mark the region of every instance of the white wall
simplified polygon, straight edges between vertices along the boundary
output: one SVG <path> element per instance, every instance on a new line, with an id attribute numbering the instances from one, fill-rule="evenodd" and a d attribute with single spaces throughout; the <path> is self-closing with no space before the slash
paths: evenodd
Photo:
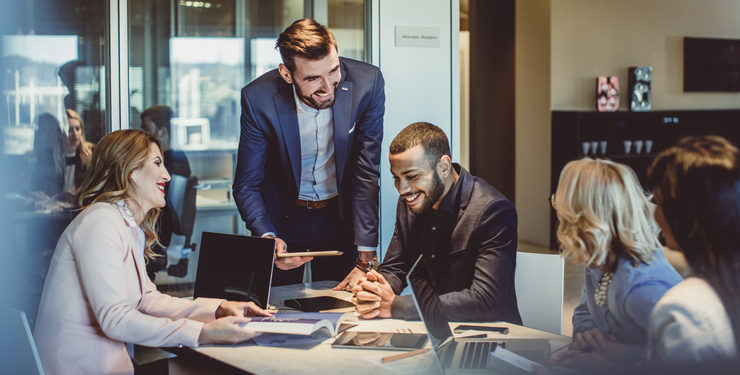
<path id="1" fill-rule="evenodd" d="M 683 38 L 687 36 L 740 39 L 740 0 L 713 0 L 707 1 L 685 0 L 624 0 L 617 2 L 582 0 L 552 0 L 551 24 L 552 68 L 551 90 L 553 110 L 595 110 L 595 77 L 601 75 L 618 75 L 620 80 L 620 110 L 628 110 L 627 72 L 629 66 L 648 65 L 653 67 L 653 73 L 651 102 L 653 110 L 678 109 L 719 109 L 736 108 L 740 102 L 740 93 L 702 92 L 683 92 Z"/>
<path id="2" fill-rule="evenodd" d="M 453 162 L 459 159 L 459 0 L 373 0 L 372 8 L 373 63 L 380 67 L 385 79 L 386 107 L 384 122 L 384 136 L 381 157 L 381 204 L 380 211 L 381 233 L 379 256 L 383 255 L 392 236 L 395 220 L 395 210 L 398 194 L 393 185 L 388 158 L 390 143 L 400 130 L 411 123 L 421 121 L 430 122 L 442 128 L 451 140 Z M 397 47 L 395 41 L 395 27 L 419 27 L 439 29 L 440 42 L 438 47 Z"/>
<path id="3" fill-rule="evenodd" d="M 515 192 L 515 203 L 518 215 L 519 241 L 532 243 L 545 247 L 549 246 L 549 205 L 547 199 L 550 195 L 550 154 L 551 150 L 550 101 L 550 0 L 519 0 L 516 4 L 515 15 L 515 78 L 516 82 L 515 103 Z"/>
<path id="4" fill-rule="evenodd" d="M 627 109 L 627 70 L 629 66 L 650 65 L 654 68 L 651 99 L 654 110 L 679 109 L 713 109 L 738 108 L 740 93 L 683 93 L 683 36 L 740 39 L 740 1 L 734 0 L 627 0 L 616 2 L 585 0 L 516 0 L 516 204 L 519 215 L 519 241 L 549 246 L 549 206 L 547 202 L 550 192 L 551 110 L 594 110 L 595 77 L 599 75 L 618 75 L 621 81 L 620 110 Z"/>

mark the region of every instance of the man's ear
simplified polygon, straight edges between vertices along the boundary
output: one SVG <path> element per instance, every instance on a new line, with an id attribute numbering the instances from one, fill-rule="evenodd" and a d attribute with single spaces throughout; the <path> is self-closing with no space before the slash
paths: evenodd
<path id="1" fill-rule="evenodd" d="M 279 64 L 278 69 L 279 73 L 286 83 L 291 84 L 293 84 L 292 76 L 289 70 L 283 63 Z"/>
<path id="2" fill-rule="evenodd" d="M 450 157 L 447 155 L 443 155 L 437 164 L 437 171 L 439 174 L 443 179 L 447 178 L 450 174 L 452 170 L 452 163 Z"/>

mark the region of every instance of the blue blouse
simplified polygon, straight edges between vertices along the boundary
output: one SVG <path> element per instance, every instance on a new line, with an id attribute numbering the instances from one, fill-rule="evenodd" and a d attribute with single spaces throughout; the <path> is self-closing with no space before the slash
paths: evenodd
<path id="1" fill-rule="evenodd" d="M 644 347 L 647 343 L 649 321 L 653 308 L 660 298 L 672 287 L 680 282 L 682 278 L 665 257 L 662 248 L 654 253 L 652 261 L 648 265 L 640 263 L 636 268 L 632 259 L 620 258 L 615 272 L 607 292 L 607 300 L 605 308 L 596 304 L 594 296 L 603 273 L 599 268 L 585 267 L 585 281 L 579 305 L 574 309 L 573 320 L 574 334 L 594 328 L 598 328 L 605 333 L 615 335 L 617 343 L 638 345 Z"/>

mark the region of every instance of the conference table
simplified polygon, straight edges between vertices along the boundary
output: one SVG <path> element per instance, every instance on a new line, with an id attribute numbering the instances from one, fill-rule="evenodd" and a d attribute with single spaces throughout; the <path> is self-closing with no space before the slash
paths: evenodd
<path id="1" fill-rule="evenodd" d="M 281 375 L 312 374 L 428 374 L 439 373 L 431 350 L 424 353 L 388 363 L 380 362 L 383 357 L 400 353 L 396 351 L 369 349 L 334 348 L 330 345 L 334 338 L 327 338 L 322 343 L 287 347 L 268 347 L 256 345 L 252 342 L 235 345 L 207 345 L 196 348 L 181 347 L 172 350 L 179 356 L 176 365 L 179 371 L 170 370 L 170 374 L 177 372 L 186 373 L 201 373 L 209 371 L 213 373 L 239 373 Z M 337 282 L 322 281 L 310 283 L 273 287 L 270 296 L 270 305 L 275 306 L 280 313 L 294 311 L 286 307 L 282 301 L 295 298 L 330 296 L 349 301 L 352 295 L 348 292 L 330 290 Z M 498 333 L 477 331 L 472 333 L 486 333 L 488 337 L 504 339 L 525 338 L 548 339 L 551 353 L 564 348 L 571 341 L 569 337 L 503 322 L 489 323 L 465 323 L 469 324 L 492 325 L 509 327 L 510 332 L 504 335 Z M 371 320 L 359 320 L 358 325 L 348 329 L 353 331 L 426 333 L 423 322 L 392 319 L 375 319 Z M 352 311 L 352 307 L 335 310 L 327 310 L 332 312 Z M 459 323 L 450 323 L 452 328 Z"/>

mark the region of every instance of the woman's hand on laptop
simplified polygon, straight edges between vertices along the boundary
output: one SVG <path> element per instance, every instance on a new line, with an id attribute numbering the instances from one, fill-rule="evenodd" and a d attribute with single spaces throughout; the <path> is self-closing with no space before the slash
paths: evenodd
<path id="1" fill-rule="evenodd" d="M 215 315 L 216 319 L 228 316 L 272 316 L 272 312 L 262 309 L 253 302 L 231 301 L 224 301 L 219 306 L 216 311 Z"/>
<path id="2" fill-rule="evenodd" d="M 279 269 L 284 270 L 288 270 L 296 268 L 313 259 L 313 257 L 292 257 L 280 258 L 276 257 L 275 264 Z M 283 253 L 287 252 L 287 244 L 283 240 L 279 238 L 275 238 L 276 244 L 276 253 Z"/>

